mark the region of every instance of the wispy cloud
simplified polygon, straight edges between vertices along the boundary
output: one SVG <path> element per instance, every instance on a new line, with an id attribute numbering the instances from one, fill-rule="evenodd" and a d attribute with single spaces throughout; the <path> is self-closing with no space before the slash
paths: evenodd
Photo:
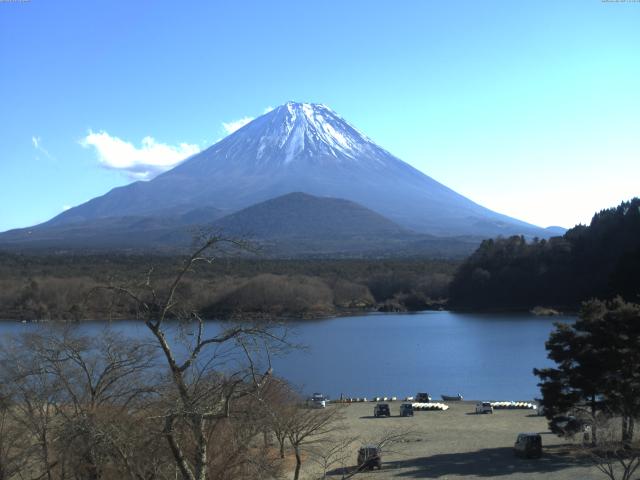
<path id="1" fill-rule="evenodd" d="M 252 121 L 255 117 L 243 117 L 243 118 L 233 121 L 227 123 L 225 122 L 222 123 L 223 128 L 227 134 L 233 133 L 247 124 Z"/>
<path id="2" fill-rule="evenodd" d="M 173 146 L 157 142 L 153 137 L 149 136 L 143 138 L 139 147 L 129 142 L 111 135 L 104 131 L 96 132 L 89 131 L 88 135 L 78 142 L 85 148 L 94 148 L 102 165 L 107 168 L 122 171 L 132 178 L 142 180 L 148 180 L 163 172 L 172 168 L 190 156 L 199 152 L 201 148 L 194 144 L 183 143 Z"/>
<path id="3" fill-rule="evenodd" d="M 228 136 L 255 119 L 255 117 L 246 116 L 235 121 L 225 122 L 222 123 L 223 130 L 224 130 Z M 268 105 L 263 111 L 263 115 L 270 112 L 274 110 L 274 107 Z"/>
<path id="4" fill-rule="evenodd" d="M 56 161 L 56 158 L 50 154 L 48 150 L 44 148 L 41 137 L 33 135 L 31 139 L 32 141 L 33 146 L 36 151 L 42 153 L 47 159 L 51 160 Z"/>

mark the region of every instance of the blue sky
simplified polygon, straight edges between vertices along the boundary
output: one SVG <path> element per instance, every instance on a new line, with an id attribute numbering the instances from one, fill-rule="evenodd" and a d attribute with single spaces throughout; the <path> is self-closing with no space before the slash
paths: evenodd
<path id="1" fill-rule="evenodd" d="M 137 178 L 147 178 L 226 135 L 237 120 L 253 117 L 289 100 L 325 103 L 390 152 L 441 182 L 489 208 L 542 226 L 587 223 L 595 211 L 640 194 L 640 2 L 574 1 L 425 1 L 222 2 L 104 1 L 88 2 L 0 1 L 0 231 L 34 224 Z"/>

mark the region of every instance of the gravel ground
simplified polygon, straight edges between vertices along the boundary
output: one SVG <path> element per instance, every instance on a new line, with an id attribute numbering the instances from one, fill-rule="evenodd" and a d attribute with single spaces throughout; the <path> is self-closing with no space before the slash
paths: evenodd
<path id="1" fill-rule="evenodd" d="M 355 466 L 358 446 L 365 443 L 375 443 L 387 433 L 393 431 L 410 431 L 402 441 L 383 454 L 383 469 L 360 473 L 354 477 L 360 479 L 415 478 L 463 479 L 484 478 L 500 478 L 511 480 L 540 479 L 603 479 L 604 475 L 575 454 L 576 446 L 548 432 L 546 418 L 533 415 L 532 410 L 496 410 L 494 414 L 477 415 L 473 413 L 475 402 L 449 402 L 450 409 L 443 412 L 415 412 L 414 417 L 398 417 L 400 401 L 390 402 L 392 418 L 373 418 L 374 403 L 358 403 L 344 407 L 345 417 L 344 423 L 345 429 L 339 435 L 358 438 L 346 455 L 346 465 Z M 518 432 L 537 432 L 542 434 L 543 454 L 542 459 L 522 459 L 514 456 L 512 448 Z M 318 471 L 308 462 L 302 469 L 307 479 L 318 478 Z M 333 465 L 328 477 L 340 479 L 344 470 Z"/>

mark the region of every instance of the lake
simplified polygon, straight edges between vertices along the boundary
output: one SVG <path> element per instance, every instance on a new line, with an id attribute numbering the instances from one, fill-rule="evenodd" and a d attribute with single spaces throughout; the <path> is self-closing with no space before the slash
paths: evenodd
<path id="1" fill-rule="evenodd" d="M 274 373 L 290 380 L 307 393 L 318 391 L 336 398 L 342 394 L 347 397 L 397 396 L 402 397 L 424 390 L 437 399 L 442 394 L 454 395 L 460 392 L 466 399 L 509 400 L 530 400 L 538 396 L 537 378 L 532 375 L 532 368 L 552 365 L 546 357 L 544 345 L 555 322 L 572 322 L 574 317 L 539 317 L 528 314 L 476 314 L 429 311 L 410 314 L 375 314 L 310 321 L 292 322 L 292 341 L 308 347 L 274 359 Z M 117 328 L 135 337 L 150 335 L 140 323 L 126 321 L 112 324 Z M 39 327 L 35 324 L 23 324 L 16 322 L 0 322 L 0 336 Z M 107 322 L 85 322 L 77 326 L 84 332 L 98 335 Z M 220 324 L 211 321 L 207 329 L 218 329 Z"/>

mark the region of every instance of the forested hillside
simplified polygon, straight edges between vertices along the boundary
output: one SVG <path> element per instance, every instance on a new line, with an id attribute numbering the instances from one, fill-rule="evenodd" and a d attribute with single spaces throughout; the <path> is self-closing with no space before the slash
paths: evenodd
<path id="1" fill-rule="evenodd" d="M 640 290 L 640 198 L 635 198 L 618 206 L 595 214 L 589 226 L 579 225 L 566 232 L 565 236 L 528 242 L 521 236 L 485 240 L 480 246 L 461 266 L 455 276 L 450 288 L 450 307 L 465 309 L 528 309 L 538 305 L 574 310 L 582 301 L 592 298 L 609 298 L 620 295 L 627 300 L 638 302 Z"/>
<path id="2" fill-rule="evenodd" d="M 290 260 L 221 258 L 213 263 L 199 266 L 184 280 L 178 295 L 185 305 L 210 317 L 224 317 L 237 314 L 308 317 L 339 314 L 344 312 L 381 310 L 386 311 L 418 310 L 438 307 L 446 296 L 448 286 L 457 265 L 454 261 L 421 259 L 371 260 Z M 160 288 L 165 287 L 185 258 L 169 256 L 107 254 L 103 255 L 14 255 L 0 252 L 0 319 L 53 320 L 75 320 L 109 318 L 135 318 L 135 309 L 125 301 L 113 303 L 103 290 L 94 291 L 95 286 L 144 284 L 150 274 Z"/>

